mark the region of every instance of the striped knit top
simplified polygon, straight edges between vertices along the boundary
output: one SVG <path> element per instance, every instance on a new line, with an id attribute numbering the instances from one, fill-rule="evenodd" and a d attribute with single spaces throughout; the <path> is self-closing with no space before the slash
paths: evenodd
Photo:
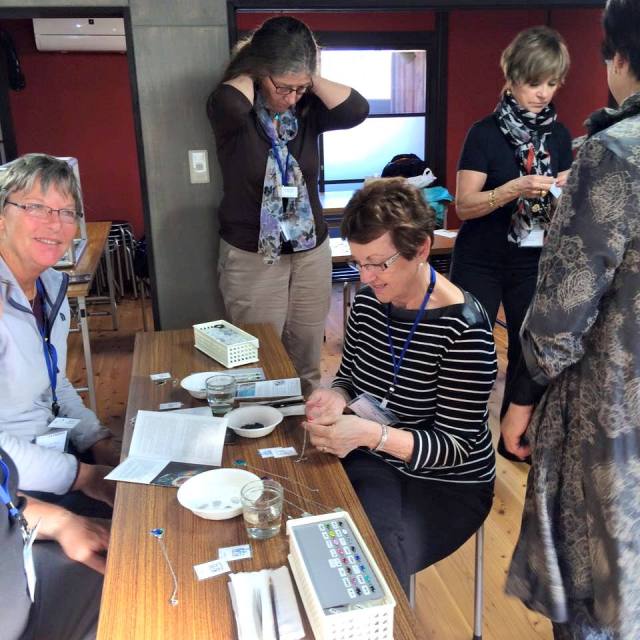
<path id="1" fill-rule="evenodd" d="M 464 303 L 426 310 L 409 345 L 398 374 L 394 393 L 389 397 L 387 406 L 400 420 L 395 426 L 412 432 L 414 443 L 411 459 L 406 462 L 382 453 L 370 453 L 381 457 L 404 474 L 420 479 L 460 483 L 479 483 L 492 481 L 495 476 L 495 459 L 488 423 L 488 399 L 497 374 L 497 363 L 494 340 L 486 313 L 474 297 L 465 292 Z M 370 287 L 365 286 L 356 295 L 347 326 L 341 364 L 332 386 L 344 388 L 353 397 L 365 391 L 382 401 L 393 381 L 393 364 L 389 348 L 387 317 L 389 306 L 378 301 Z M 395 354 L 398 359 L 418 311 L 395 308 L 390 308 L 390 327 Z"/>

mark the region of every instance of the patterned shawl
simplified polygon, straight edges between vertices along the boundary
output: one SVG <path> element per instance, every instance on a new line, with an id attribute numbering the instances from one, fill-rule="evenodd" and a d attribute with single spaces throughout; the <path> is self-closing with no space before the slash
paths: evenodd
<path id="1" fill-rule="evenodd" d="M 279 260 L 283 236 L 290 241 L 294 251 L 301 251 L 316 247 L 315 224 L 305 181 L 297 161 L 289 152 L 287 143 L 298 134 L 298 122 L 292 108 L 278 115 L 275 123 L 261 93 L 256 90 L 255 109 L 258 121 L 272 144 L 268 153 L 264 180 L 260 219 L 260 232 L 258 244 L 258 251 L 263 257 L 265 264 L 274 264 Z M 281 193 L 282 184 L 297 187 L 297 198 L 288 198 L 285 210 Z M 283 180 L 283 170 L 287 178 Z"/>
<path id="2" fill-rule="evenodd" d="M 500 130 L 514 148 L 521 176 L 533 174 L 542 175 L 553 175 L 546 141 L 551 132 L 551 127 L 557 116 L 552 103 L 538 113 L 532 113 L 522 108 L 510 92 L 506 92 L 495 111 Z M 548 193 L 545 198 L 527 199 L 519 196 L 516 208 L 512 216 L 508 237 L 509 241 L 518 244 L 527 237 L 535 224 L 545 229 L 548 219 L 545 213 L 551 207 Z"/>

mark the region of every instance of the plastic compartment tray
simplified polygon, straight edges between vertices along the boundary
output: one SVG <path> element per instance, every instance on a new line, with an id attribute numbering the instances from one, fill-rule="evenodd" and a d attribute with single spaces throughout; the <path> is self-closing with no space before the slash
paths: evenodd
<path id="1" fill-rule="evenodd" d="M 347 512 L 343 511 L 291 520 L 287 521 L 287 532 L 289 536 L 290 550 L 288 558 L 301 598 L 316 640 L 393 640 L 393 619 L 396 602 L 389 587 L 350 516 Z M 347 521 L 370 567 L 375 573 L 383 592 L 382 603 L 374 606 L 337 613 L 329 614 L 325 613 L 315 592 L 311 578 L 302 560 L 302 556 L 296 540 L 291 533 L 293 527 L 313 523 L 327 522 L 341 518 Z"/>
<path id="2" fill-rule="evenodd" d="M 259 342 L 257 338 L 224 320 L 218 320 L 209 322 L 193 325 L 195 343 L 195 347 L 226 367 L 230 368 L 258 361 Z"/>

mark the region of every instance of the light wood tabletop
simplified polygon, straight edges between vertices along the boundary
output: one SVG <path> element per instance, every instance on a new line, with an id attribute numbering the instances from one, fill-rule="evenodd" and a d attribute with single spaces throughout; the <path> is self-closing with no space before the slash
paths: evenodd
<path id="1" fill-rule="evenodd" d="M 91 222 L 87 223 L 87 244 L 79 260 L 74 267 L 59 270 L 69 274 L 70 278 L 75 275 L 84 276 L 89 276 L 85 282 L 71 283 L 68 288 L 68 296 L 73 297 L 87 297 L 100 260 L 104 251 L 111 227 L 111 222 Z"/>
<path id="2" fill-rule="evenodd" d="M 98 633 L 100 640 L 132 639 L 177 640 L 231 639 L 237 637 L 226 575 L 199 582 L 195 577 L 193 565 L 218 558 L 218 548 L 249 543 L 241 517 L 220 521 L 200 519 L 179 505 L 174 488 L 118 483 Z M 350 513 L 391 588 L 397 603 L 394 615 L 394 638 L 401 640 L 420 637 L 414 615 L 405 596 L 338 459 L 309 447 L 307 461 L 296 463 L 294 458 L 261 459 L 256 449 L 275 446 L 294 446 L 301 452 L 303 434 L 297 418 L 289 417 L 269 436 L 253 440 L 239 438 L 238 444 L 224 446 L 223 467 L 231 467 L 235 459 L 242 458 L 265 472 L 253 470 L 260 475 L 277 475 L 287 491 L 284 497 L 314 514 L 326 512 L 317 502 L 332 508 L 341 507 Z M 156 410 L 161 402 L 180 401 L 187 406 L 203 406 L 204 402 L 193 399 L 179 385 L 180 379 L 194 372 L 221 370 L 222 366 L 193 348 L 193 330 L 137 333 L 132 368 L 123 450 L 128 450 L 132 435 L 131 420 L 139 409 Z M 260 362 L 254 365 L 263 368 L 267 379 L 293 377 L 295 371 L 275 331 L 268 325 L 247 325 L 242 328 L 260 339 Z M 232 571 L 250 571 L 287 565 L 288 541 L 283 527 L 281 533 L 269 541 L 251 541 L 253 558 L 232 562 Z M 157 526 L 165 529 L 164 543 L 178 578 L 178 604 L 172 607 L 168 601 L 174 586 L 157 540 L 148 533 Z M 174 378 L 161 385 L 151 382 L 149 374 L 168 371 Z M 303 607 L 299 602 L 308 638 L 313 638 Z M 285 514 L 299 518 L 299 511 L 285 503 Z M 296 483 L 320 489 L 320 493 L 313 493 Z"/>
<path id="3" fill-rule="evenodd" d="M 83 278 L 82 282 L 70 283 L 67 292 L 67 297 L 76 299 L 78 304 L 78 323 L 82 337 L 87 379 L 87 387 L 77 387 L 76 391 L 89 391 L 89 404 L 92 410 L 97 413 L 97 406 L 88 321 L 87 298 L 102 256 L 105 255 L 107 270 L 107 281 L 109 292 L 110 312 L 114 330 L 118 328 L 117 314 L 111 257 L 108 248 L 108 239 L 112 223 L 107 222 L 90 222 L 86 223 L 87 243 L 78 261 L 74 267 L 59 270 L 67 273 L 70 277 L 79 276 Z"/>

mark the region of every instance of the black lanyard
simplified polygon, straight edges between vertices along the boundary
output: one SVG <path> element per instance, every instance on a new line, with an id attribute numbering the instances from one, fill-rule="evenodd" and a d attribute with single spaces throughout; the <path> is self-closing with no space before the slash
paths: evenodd
<path id="1" fill-rule="evenodd" d="M 41 337 L 43 346 L 43 351 L 52 393 L 52 412 L 55 418 L 58 416 L 60 408 L 57 399 L 56 389 L 57 385 L 58 361 L 57 350 L 50 340 L 51 336 L 51 328 L 49 324 L 45 310 L 45 294 L 44 287 L 39 277 L 36 282 L 37 295 L 40 297 L 43 321 L 42 325 L 36 320 Z"/>
<path id="2" fill-rule="evenodd" d="M 435 286 L 436 278 L 435 270 L 430 264 L 430 282 L 418 312 L 408 335 L 403 346 L 399 357 L 396 358 L 391 331 L 391 304 L 388 305 L 387 314 L 387 330 L 389 349 L 392 358 L 393 366 L 393 380 L 381 404 L 383 408 L 387 406 L 388 400 L 395 390 L 398 374 L 407 351 L 416 330 L 424 315 L 427 305 Z"/>

